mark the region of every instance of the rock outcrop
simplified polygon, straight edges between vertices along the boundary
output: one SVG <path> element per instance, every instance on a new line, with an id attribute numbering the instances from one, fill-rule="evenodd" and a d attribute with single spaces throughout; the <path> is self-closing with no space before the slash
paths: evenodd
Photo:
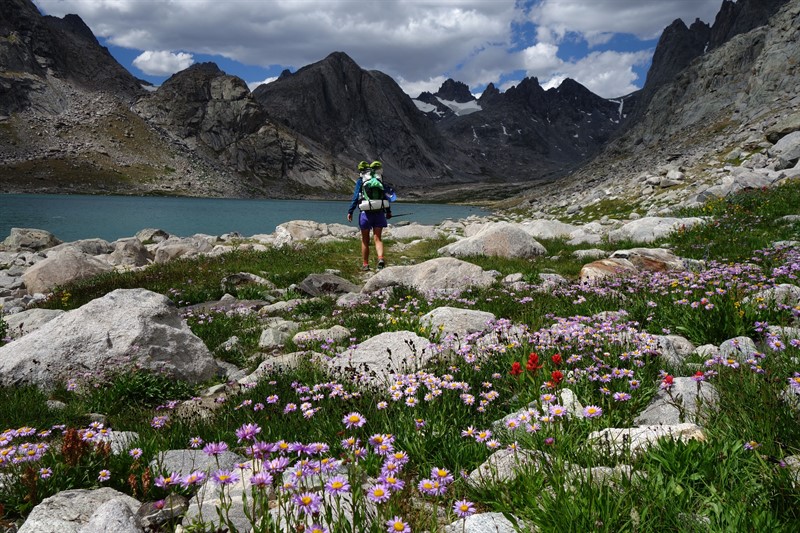
<path id="1" fill-rule="evenodd" d="M 99 517 L 94 516 L 110 502 L 121 502 L 134 517 L 141 504 L 134 498 L 110 488 L 102 488 L 94 490 L 79 489 L 63 491 L 45 499 L 33 509 L 25 522 L 19 529 L 19 533 L 80 533 L 93 519 L 96 526 Z M 132 531 L 128 528 L 125 533 Z"/>
<path id="2" fill-rule="evenodd" d="M 412 287 L 423 292 L 430 291 L 456 291 L 469 287 L 485 287 L 490 285 L 494 282 L 496 274 L 485 271 L 477 265 L 453 258 L 441 258 L 429 260 L 417 265 L 388 267 L 378 272 L 367 281 L 362 289 L 362 293 L 371 293 L 381 289 L 402 285 Z"/>
<path id="3" fill-rule="evenodd" d="M 23 384 L 34 384 L 44 388 L 51 388 L 61 380 L 89 371 L 110 370 L 136 364 L 148 369 L 167 372 L 181 379 L 195 383 L 207 380 L 215 376 L 218 370 L 216 363 L 203 342 L 183 323 L 176 307 L 165 296 L 142 289 L 118 289 L 79 308 L 56 317 L 31 333 L 0 347 L 0 384 L 7 386 Z"/>
<path id="4" fill-rule="evenodd" d="M 485 227 L 476 234 L 443 247 L 437 251 L 441 255 L 461 257 L 478 256 L 496 256 L 508 258 L 531 258 L 546 254 L 546 249 L 527 232 L 517 225 L 505 222 L 499 222 Z"/>

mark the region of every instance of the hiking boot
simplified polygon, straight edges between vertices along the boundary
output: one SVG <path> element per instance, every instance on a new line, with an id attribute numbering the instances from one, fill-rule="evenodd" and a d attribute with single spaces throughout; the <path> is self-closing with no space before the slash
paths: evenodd
<path id="1" fill-rule="evenodd" d="M 386 265 L 384 259 L 380 259 L 377 264 L 377 268 L 379 269 L 383 269 Z"/>
<path id="2" fill-rule="evenodd" d="M 370 266 L 367 264 L 363 265 L 362 264 L 361 271 L 370 271 Z"/>

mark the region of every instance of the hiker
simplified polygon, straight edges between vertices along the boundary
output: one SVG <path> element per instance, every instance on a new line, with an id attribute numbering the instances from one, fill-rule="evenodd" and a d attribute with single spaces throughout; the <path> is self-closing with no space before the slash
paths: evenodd
<path id="1" fill-rule="evenodd" d="M 362 271 L 370 271 L 369 262 L 370 231 L 373 232 L 376 251 L 378 257 L 377 268 L 381 269 L 385 267 L 384 250 L 382 239 L 382 230 L 388 225 L 387 221 L 392 216 L 389 201 L 382 183 L 382 165 L 380 161 L 373 161 L 370 165 L 363 161 L 358 164 L 359 176 L 356 182 L 352 200 L 348 210 L 347 219 L 352 222 L 353 213 L 357 206 L 360 210 L 359 225 L 361 233 Z"/>

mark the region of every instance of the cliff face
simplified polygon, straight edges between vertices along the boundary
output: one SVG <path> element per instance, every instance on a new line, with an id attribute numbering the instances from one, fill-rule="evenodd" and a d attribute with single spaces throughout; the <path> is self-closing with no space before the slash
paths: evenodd
<path id="1" fill-rule="evenodd" d="M 771 145 L 767 140 L 769 131 L 797 121 L 800 109 L 800 0 L 792 0 L 783 4 L 767 23 L 743 33 L 693 59 L 689 65 L 659 86 L 651 87 L 650 98 L 637 109 L 637 117 L 621 135 L 609 142 L 598 156 L 552 187 L 537 188 L 525 194 L 528 199 L 540 198 L 543 203 L 561 203 L 564 207 L 589 205 L 604 198 L 619 201 L 630 198 L 656 205 L 675 204 L 678 198 L 687 198 L 725 179 L 733 179 L 726 168 L 730 163 L 730 153 L 741 153 L 752 159 L 749 165 L 758 165 L 759 153 Z M 681 171 L 684 181 L 661 183 L 668 170 Z M 720 20 L 732 20 L 729 15 L 717 18 L 716 28 Z M 746 1 L 737 13 L 746 13 Z"/>
<path id="2" fill-rule="evenodd" d="M 56 111 L 65 109 L 65 95 L 47 82 L 49 78 L 54 77 L 83 89 L 107 92 L 129 102 L 143 93 L 141 83 L 115 61 L 106 48 L 100 46 L 91 31 L 77 15 L 69 15 L 62 19 L 51 17 L 43 17 L 29 0 L 0 0 L 0 64 L 4 67 L 0 72 L 0 114 L 9 114 L 32 106 L 47 111 Z"/>
<path id="3" fill-rule="evenodd" d="M 720 47 L 738 35 L 745 33 L 768 23 L 770 18 L 789 0 L 740 0 L 736 2 L 724 0 L 712 26 L 697 20 L 688 28 L 681 19 L 675 21 L 663 31 L 655 50 L 652 62 L 641 95 L 637 117 L 641 114 L 659 88 L 670 82 L 696 59 L 707 53 Z"/>
<path id="4" fill-rule="evenodd" d="M 477 171 L 416 107 L 412 101 L 391 78 L 380 72 L 363 70 L 346 54 L 337 52 L 292 74 L 284 74 L 275 82 L 255 88 L 253 95 L 272 119 L 320 145 L 337 157 L 354 162 L 362 160 L 380 159 L 384 165 L 386 175 L 399 183 L 419 182 L 423 186 L 431 180 L 460 180 Z"/>

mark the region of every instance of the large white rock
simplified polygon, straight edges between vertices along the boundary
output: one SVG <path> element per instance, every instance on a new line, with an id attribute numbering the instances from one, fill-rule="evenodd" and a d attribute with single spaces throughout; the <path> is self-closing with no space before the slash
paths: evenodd
<path id="1" fill-rule="evenodd" d="M 115 498 L 104 503 L 93 513 L 88 522 L 79 531 L 79 533 L 144 533 L 144 530 L 140 522 L 135 513 L 124 499 L 119 498 Z"/>
<path id="2" fill-rule="evenodd" d="M 299 241 L 304 241 L 314 239 L 320 239 L 324 237 L 343 237 L 354 236 L 357 232 L 357 228 L 341 224 L 326 224 L 308 220 L 295 220 L 277 225 L 275 232 L 275 246 L 284 246 Z"/>
<path id="3" fill-rule="evenodd" d="M 639 269 L 642 270 L 658 272 L 674 270 L 683 270 L 685 267 L 683 260 L 679 257 L 674 255 L 670 250 L 662 248 L 635 248 L 626 250 L 617 250 L 609 256 L 613 259 L 626 259 Z"/>
<path id="4" fill-rule="evenodd" d="M 443 235 L 443 233 L 433 226 L 423 225 L 416 223 L 413 223 L 401 226 L 390 225 L 387 231 L 384 232 L 384 235 L 389 238 L 396 239 L 434 239 Z"/>
<path id="5" fill-rule="evenodd" d="M 659 390 L 647 408 L 634 419 L 635 425 L 674 425 L 684 422 L 690 422 L 699 423 L 706 419 L 707 411 L 716 407 L 718 399 L 718 394 L 715 387 L 709 382 L 696 382 L 690 377 L 676 377 L 670 390 Z"/>
<path id="6" fill-rule="evenodd" d="M 108 254 L 113 251 L 113 246 L 106 240 L 98 238 L 89 238 L 60 244 L 45 251 L 48 256 L 55 252 L 71 249 L 93 256 Z"/>
<path id="7" fill-rule="evenodd" d="M 508 258 L 530 258 L 546 254 L 546 249 L 527 232 L 518 225 L 506 222 L 499 222 L 485 226 L 476 234 L 447 245 L 439 249 L 438 254 L 443 255 L 460 257 L 481 256 L 496 256 Z"/>
<path id="8" fill-rule="evenodd" d="M 421 291 L 437 291 L 460 290 L 471 287 L 487 287 L 493 283 L 497 274 L 485 271 L 479 266 L 454 258 L 436 258 L 417 265 L 388 267 L 378 272 L 368 280 L 362 289 L 362 293 L 371 293 L 384 288 L 396 286 L 409 286 Z"/>
<path id="9" fill-rule="evenodd" d="M 57 317 L 65 313 L 63 310 L 57 310 L 34 308 L 2 317 L 7 324 L 9 335 L 13 338 L 25 335 L 39 328 L 48 322 Z"/>
<path id="10" fill-rule="evenodd" d="M 571 233 L 579 229 L 578 226 L 564 223 L 557 220 L 541 219 L 536 219 L 528 221 L 522 222 L 519 227 L 536 239 L 548 239 L 569 238 Z"/>
<path id="11" fill-rule="evenodd" d="M 11 228 L 10 234 L 0 245 L 0 249 L 12 252 L 27 250 L 41 250 L 53 247 L 62 242 L 51 233 L 45 230 L 26 228 Z"/>
<path id="12" fill-rule="evenodd" d="M 529 469 L 540 470 L 551 461 L 547 454 L 537 450 L 533 451 L 524 449 L 512 450 L 504 448 L 496 451 L 483 463 L 470 473 L 466 481 L 471 486 L 476 487 L 484 485 L 494 485 L 511 482 L 518 476 L 520 472 Z"/>
<path id="13" fill-rule="evenodd" d="M 773 157 L 780 157 L 788 161 L 793 161 L 800 158 L 800 131 L 795 131 L 781 138 L 774 146 L 769 149 L 769 154 Z"/>
<path id="14" fill-rule="evenodd" d="M 57 286 L 87 278 L 103 273 L 111 271 L 113 267 L 109 264 L 101 260 L 72 248 L 66 248 L 57 252 L 54 252 L 45 259 L 30 267 L 22 276 L 23 281 L 29 294 L 45 293 L 50 291 Z"/>
<path id="15" fill-rule="evenodd" d="M 333 372 L 339 373 L 358 382 L 373 383 L 386 383 L 394 373 L 409 373 L 420 369 L 436 355 L 430 345 L 430 341 L 409 331 L 399 331 L 382 333 L 363 342 L 352 349 L 339 353 L 326 363 Z"/>
<path id="16" fill-rule="evenodd" d="M 496 316 L 491 313 L 477 310 L 456 308 L 444 306 L 434 309 L 420 318 L 420 323 L 434 330 L 439 328 L 443 337 L 453 335 L 462 338 L 471 333 L 482 333 L 492 328 L 491 324 L 496 320 Z"/>
<path id="17" fill-rule="evenodd" d="M 142 504 L 131 497 L 113 489 L 105 487 L 94 490 L 79 489 L 63 491 L 45 499 L 33 509 L 25 522 L 19 529 L 19 533 L 79 533 L 81 529 L 104 503 L 113 500 L 119 500 L 127 506 L 134 515 Z"/>
<path id="18" fill-rule="evenodd" d="M 35 331 L 0 348 L 0 384 L 6 386 L 25 383 L 35 384 L 45 388 L 55 386 L 56 380 L 84 372 L 135 363 L 150 369 L 162 369 L 179 378 L 191 382 L 200 382 L 211 378 L 217 373 L 217 365 L 208 349 L 182 320 L 177 308 L 165 296 L 143 289 L 119 289 L 55 318 Z"/>
<path id="19" fill-rule="evenodd" d="M 111 264 L 121 266 L 143 266 L 152 261 L 153 257 L 140 240 L 135 238 L 121 239 L 114 243 L 114 249 L 109 256 L 108 260 Z"/>
<path id="20" fill-rule="evenodd" d="M 181 257 L 188 258 L 210 253 L 213 249 L 213 245 L 208 239 L 201 236 L 196 236 L 187 238 L 170 238 L 161 242 L 154 247 L 154 263 L 165 263 Z"/>
<path id="21" fill-rule="evenodd" d="M 580 272 L 580 281 L 585 282 L 610 277 L 616 277 L 628 274 L 634 274 L 639 271 L 634 264 L 627 259 L 619 258 L 608 258 L 604 259 L 600 259 L 583 266 Z"/>
<path id="22" fill-rule="evenodd" d="M 444 527 L 444 533 L 515 533 L 522 530 L 519 529 L 520 523 L 516 525 L 503 515 L 503 513 L 495 512 L 473 514 L 466 518 L 460 519 Z"/>
<path id="23" fill-rule="evenodd" d="M 296 346 L 304 346 L 316 342 L 327 343 L 328 340 L 339 342 L 349 338 L 352 333 L 348 328 L 340 325 L 335 325 L 330 328 L 322 328 L 303 331 L 296 333 L 292 339 Z"/>
<path id="24" fill-rule="evenodd" d="M 743 299 L 743 303 L 747 303 L 754 302 L 771 306 L 778 304 L 793 307 L 800 304 L 800 286 L 789 284 L 779 284 L 764 290 Z"/>
<path id="25" fill-rule="evenodd" d="M 651 425 L 628 428 L 607 428 L 600 431 L 594 431 L 587 437 L 587 441 L 597 452 L 609 452 L 613 457 L 629 453 L 631 457 L 636 457 L 656 444 L 660 439 L 665 438 L 683 442 L 691 440 L 705 441 L 706 437 L 701 427 L 692 423 L 682 423 L 673 425 Z"/>
<path id="26" fill-rule="evenodd" d="M 627 241 L 640 242 L 652 242 L 666 236 L 675 231 L 681 228 L 690 228 L 697 224 L 703 223 L 704 219 L 697 217 L 678 218 L 672 217 L 644 217 L 637 220 L 629 221 L 621 227 L 608 233 L 608 237 L 611 242 Z"/>

